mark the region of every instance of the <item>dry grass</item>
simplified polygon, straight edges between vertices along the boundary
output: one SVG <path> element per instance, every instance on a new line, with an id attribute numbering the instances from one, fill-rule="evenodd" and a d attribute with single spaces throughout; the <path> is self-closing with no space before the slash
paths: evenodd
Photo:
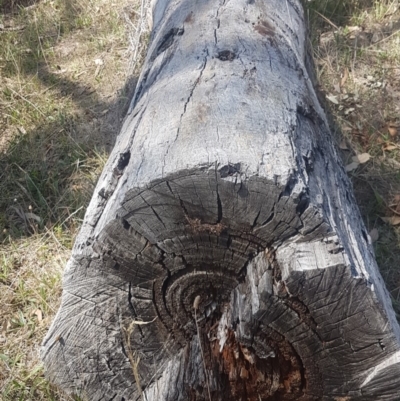
<path id="1" fill-rule="evenodd" d="M 57 393 L 44 379 L 42 367 L 38 360 L 38 345 L 45 334 L 58 307 L 61 292 L 60 285 L 60 280 L 63 268 L 69 256 L 69 249 L 61 244 L 65 241 L 69 242 L 69 238 L 56 237 L 53 231 L 46 235 L 35 235 L 26 240 L 15 241 L 8 245 L 2 247 L 0 251 L 0 279 L 2 327 L 0 336 L 1 358 L 0 377 L 2 400 L 34 400 L 69 399 Z"/>
<path id="2" fill-rule="evenodd" d="M 141 1 L 85 0 L 2 0 L 0 4 L 0 255 L 0 400 L 69 400 L 67 396 L 60 393 L 45 380 L 38 353 L 40 344 L 59 305 L 61 290 L 61 276 L 96 180 L 103 167 L 120 127 L 135 85 L 147 34 L 143 22 L 139 23 Z"/>
<path id="3" fill-rule="evenodd" d="M 307 3 L 316 66 L 322 95 L 332 117 L 335 136 L 340 147 L 345 166 L 351 162 L 354 155 L 365 153 L 371 154 L 371 160 L 349 173 L 353 182 L 356 198 L 361 210 L 367 228 L 375 237 L 379 236 L 374 243 L 378 264 L 391 296 L 396 313 L 400 319 L 400 224 L 390 224 L 384 221 L 391 218 L 392 223 L 400 223 L 400 141 L 400 2 L 396 0 L 352 0 L 348 1 L 314 0 Z"/>

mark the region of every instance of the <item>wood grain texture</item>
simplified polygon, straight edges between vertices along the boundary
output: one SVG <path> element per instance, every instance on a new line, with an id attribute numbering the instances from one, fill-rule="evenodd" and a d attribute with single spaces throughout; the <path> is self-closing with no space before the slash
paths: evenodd
<path id="1" fill-rule="evenodd" d="M 400 383 L 400 331 L 374 257 L 372 247 L 354 200 L 350 183 L 333 146 L 327 122 L 313 87 L 302 6 L 298 0 L 157 0 L 153 7 L 153 30 L 147 57 L 132 103 L 116 145 L 98 183 L 64 275 L 62 305 L 41 347 L 48 378 L 66 391 L 93 400 L 137 400 L 158 401 L 208 400 L 207 383 L 213 400 L 398 400 Z M 193 306 L 196 299 L 198 331 Z"/>

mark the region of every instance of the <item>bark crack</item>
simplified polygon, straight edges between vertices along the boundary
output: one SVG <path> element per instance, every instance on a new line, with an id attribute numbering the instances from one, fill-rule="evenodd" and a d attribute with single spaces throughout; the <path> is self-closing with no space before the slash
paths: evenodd
<path id="1" fill-rule="evenodd" d="M 207 64 L 209 54 L 208 49 L 204 49 L 206 55 L 203 59 L 203 64 L 200 70 L 199 76 L 196 79 L 185 102 L 182 114 L 181 113 L 178 129 L 177 127 L 176 135 L 173 141 L 173 142 L 168 144 L 168 147 L 165 153 L 163 166 L 162 169 L 162 175 L 164 175 L 164 170 L 166 162 L 166 159 L 169 153 L 170 149 L 177 140 L 179 136 L 181 126 L 183 117 L 186 112 L 187 106 L 191 99 L 195 90 L 201 79 Z"/>
<path id="2" fill-rule="evenodd" d="M 220 23 L 219 14 L 220 10 L 225 4 L 225 0 L 218 6 L 215 18 L 217 23 L 217 27 L 214 30 L 214 40 L 216 46 L 218 42 L 217 34 L 217 31 L 220 27 Z"/>

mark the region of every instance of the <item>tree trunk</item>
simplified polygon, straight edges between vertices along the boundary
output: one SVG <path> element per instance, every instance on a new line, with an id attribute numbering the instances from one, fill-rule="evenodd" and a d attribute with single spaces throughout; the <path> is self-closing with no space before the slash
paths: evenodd
<path id="1" fill-rule="evenodd" d="M 193 400 L 400 400 L 400 331 L 374 257 L 370 239 L 361 220 L 348 179 L 332 143 L 327 121 L 313 87 L 303 10 L 299 0 L 157 0 L 154 9 L 154 26 L 145 65 L 126 121 L 97 186 L 65 273 L 62 305 L 43 344 L 42 354 L 48 377 L 64 390 L 95 400 L 135 400 L 160 401 Z"/>

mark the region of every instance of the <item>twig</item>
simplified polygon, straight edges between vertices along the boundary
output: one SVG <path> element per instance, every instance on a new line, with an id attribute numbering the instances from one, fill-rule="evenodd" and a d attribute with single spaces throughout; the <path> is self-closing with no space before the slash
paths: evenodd
<path id="1" fill-rule="evenodd" d="M 4 25 L 0 24 L 0 33 L 18 31 L 24 30 L 26 27 L 25 25 L 21 25 L 12 27 L 4 27 Z"/>
<path id="2" fill-rule="evenodd" d="M 132 351 L 131 344 L 131 335 L 136 325 L 145 325 L 153 323 L 157 319 L 157 315 L 153 320 L 146 322 L 144 321 L 132 320 L 127 328 L 126 328 L 121 325 L 123 341 L 125 345 L 128 358 L 130 362 L 133 374 L 140 398 L 144 401 L 144 394 L 140 382 L 140 378 L 138 370 L 138 366 L 140 362 L 140 357 L 136 355 L 136 351 Z"/>
<path id="3" fill-rule="evenodd" d="M 317 14 L 327 22 L 333 27 L 337 30 L 339 30 L 339 27 L 336 25 L 330 20 L 322 14 L 315 10 L 313 11 Z"/>
<path id="4" fill-rule="evenodd" d="M 204 354 L 202 344 L 200 338 L 200 334 L 197 319 L 197 310 L 199 306 L 200 301 L 200 297 L 198 294 L 194 300 L 193 309 L 194 307 L 195 321 L 196 326 L 198 339 L 201 352 L 204 370 L 205 379 L 207 387 L 209 399 L 209 401 L 211 401 L 211 396 L 209 382 L 206 368 Z"/>
<path id="5" fill-rule="evenodd" d="M 143 393 L 142 388 L 140 382 L 140 377 L 138 371 L 138 366 L 140 362 L 140 357 L 136 357 L 136 352 L 132 352 L 131 345 L 130 337 L 134 328 L 134 322 L 130 322 L 132 323 L 127 327 L 129 328 L 122 327 L 123 336 L 123 341 L 125 345 L 128 358 L 129 359 L 136 385 L 139 393 L 139 397 L 143 400 Z"/>
<path id="6" fill-rule="evenodd" d="M 82 209 L 83 209 L 83 206 L 80 207 L 72 213 L 65 219 L 64 220 L 60 225 L 61 226 L 62 226 L 68 221 L 76 214 Z"/>

